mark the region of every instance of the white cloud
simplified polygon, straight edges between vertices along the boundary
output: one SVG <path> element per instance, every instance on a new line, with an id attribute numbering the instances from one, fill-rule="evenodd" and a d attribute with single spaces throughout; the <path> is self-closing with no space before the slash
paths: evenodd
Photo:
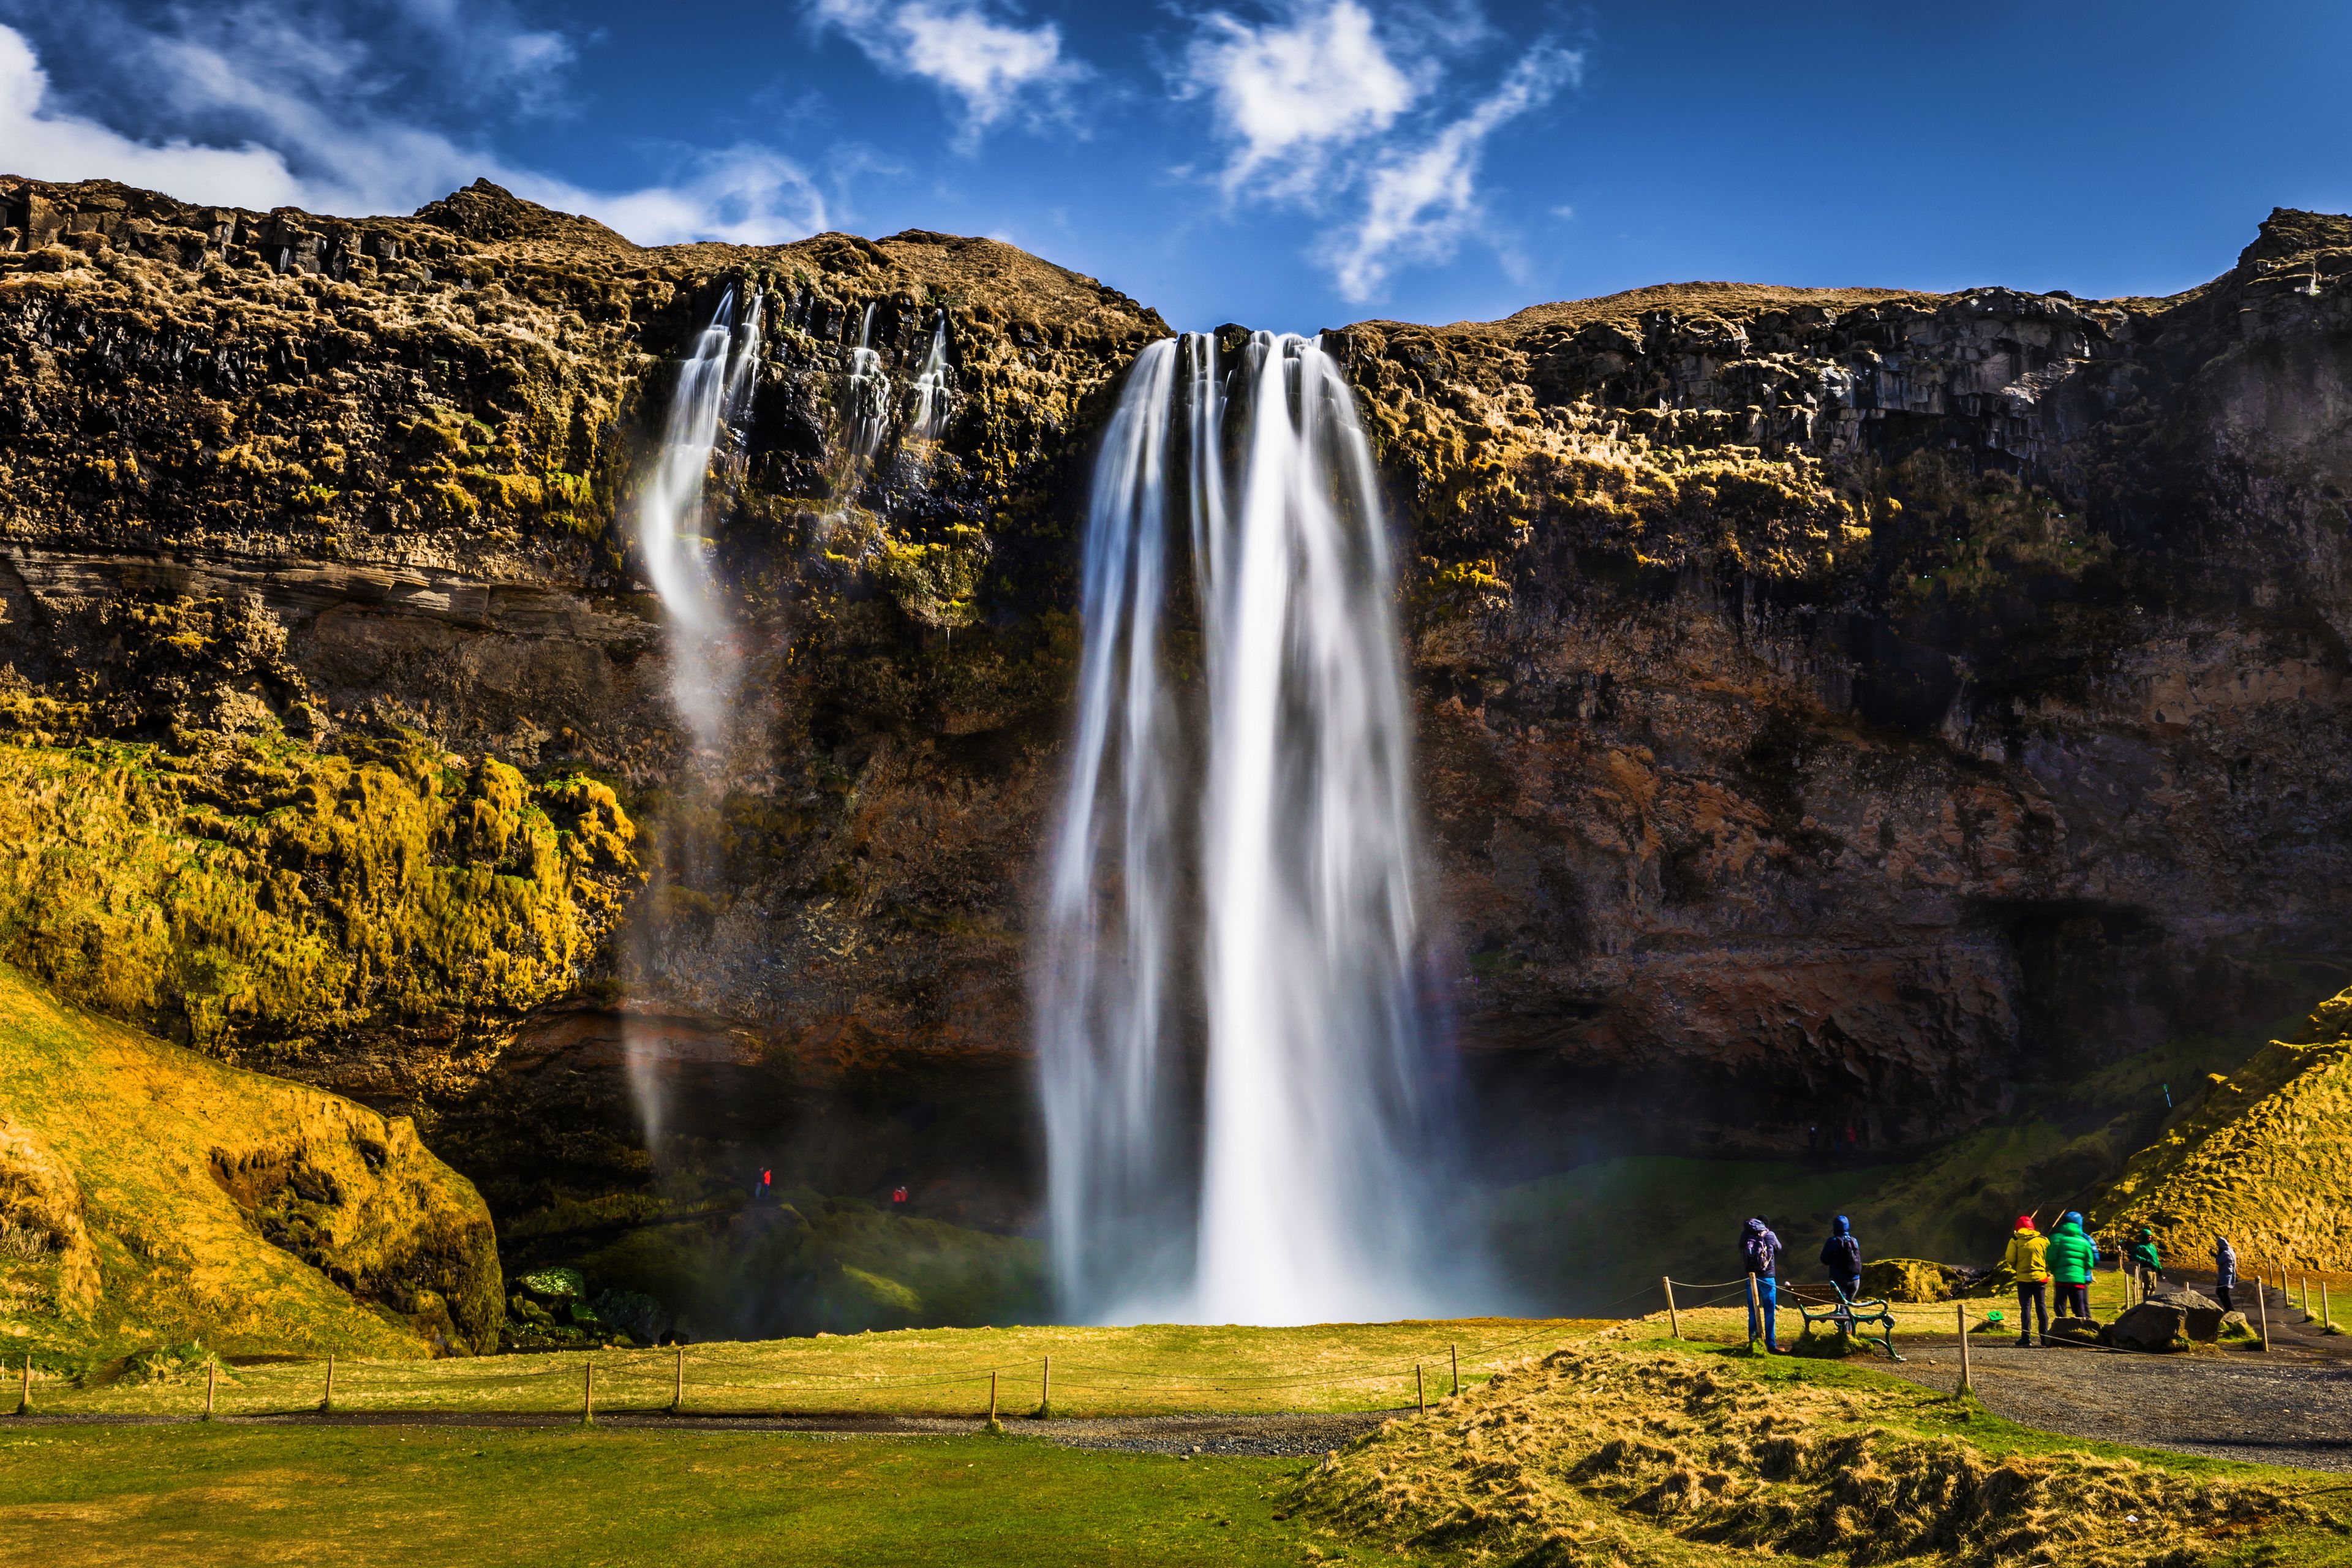
<path id="1" fill-rule="evenodd" d="M 168 191 L 196 203 L 266 207 L 297 202 L 302 186 L 276 151 L 249 142 L 232 148 L 198 146 L 182 138 L 153 145 L 133 141 L 91 121 L 43 111 L 50 84 L 30 46 L 17 31 L 0 25 L 0 166 L 8 172 L 63 181 L 104 178 Z"/>
<path id="2" fill-rule="evenodd" d="M 1263 195 L 1293 198 L 1312 189 L 1334 153 L 1387 131 L 1420 97 L 1425 86 L 1398 67 L 1375 32 L 1372 16 L 1354 0 L 1334 0 L 1318 9 L 1307 5 L 1293 13 L 1287 25 L 1249 26 L 1224 13 L 1208 15 L 1187 54 L 1180 91 L 1211 98 L 1223 134 L 1236 144 L 1221 178 L 1228 195 L 1255 186 Z"/>
<path id="3" fill-rule="evenodd" d="M 779 243 L 826 227 L 826 205 L 816 185 L 794 162 L 756 144 L 682 153 L 666 182 L 633 191 L 593 191 L 521 167 L 393 112 L 368 89 L 375 60 L 348 37 L 293 29 L 287 15 L 248 6 L 234 38 L 202 29 L 126 32 L 113 56 L 121 69 L 140 73 L 148 121 L 236 131 L 230 135 L 138 137 L 54 102 L 50 81 L 31 45 L 18 30 L 0 25 L 0 170 L 57 181 L 108 177 L 197 202 L 262 208 L 284 205 L 346 216 L 406 212 L 484 175 L 533 201 L 597 217 L 643 245 L 709 237 L 740 243 Z M 548 45 L 523 35 L 509 58 L 552 59 Z M 401 0 L 425 14 L 444 7 L 444 0 Z"/>
<path id="4" fill-rule="evenodd" d="M 1057 110 L 1062 89 L 1086 73 L 1079 63 L 1064 58 L 1059 26 L 1049 22 L 1027 28 L 995 19 L 979 0 L 810 0 L 809 14 L 818 27 L 836 26 L 876 64 L 889 71 L 927 80 L 961 102 L 963 123 L 959 141 L 967 147 L 976 144 L 979 134 L 1024 107 Z"/>
<path id="5" fill-rule="evenodd" d="M 1502 126 L 1541 105 L 1579 77 L 1582 57 L 1545 41 L 1525 47 L 1499 87 L 1465 110 L 1444 79 L 1447 56 L 1487 43 L 1494 35 L 1472 6 L 1441 16 L 1420 11 L 1376 16 L 1362 0 L 1291 0 L 1276 19 L 1253 26 L 1222 11 L 1202 16 L 1174 86 L 1179 99 L 1206 98 L 1213 107 L 1217 132 L 1231 150 L 1218 180 L 1226 196 L 1323 215 L 1351 208 L 1356 215 L 1322 234 L 1314 249 L 1347 299 L 1360 302 L 1375 295 L 1398 265 L 1449 258 L 1462 239 L 1489 227 L 1476 181 L 1486 142 Z"/>
<path id="6" fill-rule="evenodd" d="M 1381 160 L 1368 176 L 1365 211 L 1359 224 L 1328 253 L 1343 296 L 1358 303 L 1372 297 L 1396 264 L 1405 260 L 1437 261 L 1449 258 L 1462 237 L 1475 227 L 1483 216 L 1475 183 L 1485 142 L 1498 128 L 1549 100 L 1560 86 L 1574 79 L 1581 63 L 1574 53 L 1540 46 L 1522 58 L 1498 89 L 1417 150 Z"/>

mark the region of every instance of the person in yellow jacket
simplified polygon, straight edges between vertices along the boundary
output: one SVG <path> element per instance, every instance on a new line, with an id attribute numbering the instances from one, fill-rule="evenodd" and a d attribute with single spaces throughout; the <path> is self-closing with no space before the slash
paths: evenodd
<path id="1" fill-rule="evenodd" d="M 2035 1343 L 2036 1321 L 2042 1344 L 2046 1346 L 2049 1325 L 2048 1297 L 2051 1277 L 2047 1261 L 2049 1240 L 2037 1228 L 2032 1215 L 2020 1215 L 2004 1258 L 2004 1264 L 2016 1280 L 2019 1300 L 2020 1348 L 2030 1348 Z"/>

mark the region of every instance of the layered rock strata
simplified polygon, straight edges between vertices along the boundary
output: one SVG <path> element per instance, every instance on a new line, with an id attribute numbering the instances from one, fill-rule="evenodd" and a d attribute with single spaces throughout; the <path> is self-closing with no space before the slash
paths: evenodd
<path id="1" fill-rule="evenodd" d="M 1998 1112 L 2022 1068 L 2046 1079 L 2182 1031 L 2234 1029 L 2309 987 L 2298 962 L 2340 954 L 2347 886 L 2346 484 L 2352 484 L 2352 224 L 2279 212 L 2230 273 L 2170 300 L 1680 285 L 1444 328 L 1368 322 L 1339 333 L 1398 507 L 1452 1022 L 1504 1166 L 1553 1169 L 1593 1146 L 1800 1147 L 1823 1124 L 1882 1144 L 1929 1139 Z M 1039 843 L 1055 808 L 1075 629 L 1076 527 L 1089 445 L 1121 368 L 1164 323 L 1117 292 L 992 242 L 929 235 L 648 249 L 480 184 L 402 220 L 202 210 L 118 186 L 9 181 L 0 192 L 0 553 L 21 739 L 50 748 L 101 737 L 190 754 L 224 734 L 333 753 L 395 733 L 546 783 L 602 778 L 620 816 L 698 843 L 635 909 L 630 965 L 605 930 L 593 952 L 488 1002 L 440 987 L 451 1036 L 605 1038 L 527 1010 L 627 987 L 633 1005 L 722 1019 L 759 1070 L 1024 1070 L 1024 930 Z M 632 552 L 632 504 L 679 354 L 730 287 L 769 300 L 752 418 L 713 477 L 714 559 L 745 632 L 747 719 L 715 792 L 686 788 L 658 616 Z M 268 620 L 283 653 L 211 657 L 175 687 L 142 680 L 137 626 L 185 616 Z M 897 399 L 870 463 L 852 438 L 851 349 L 865 331 Z M 951 372 L 941 437 L 917 439 L 904 400 L 942 319 Z"/>

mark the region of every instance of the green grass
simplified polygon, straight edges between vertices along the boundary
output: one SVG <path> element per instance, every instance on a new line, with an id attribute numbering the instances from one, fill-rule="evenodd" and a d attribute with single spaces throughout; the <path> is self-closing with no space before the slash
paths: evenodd
<path id="1" fill-rule="evenodd" d="M 880 1413 L 975 1416 L 986 1409 L 991 1369 L 996 1370 L 1001 1412 L 1015 1418 L 1034 1413 L 1044 1394 L 1045 1359 L 1052 1358 L 1052 1412 L 1058 1416 L 1202 1412 L 1328 1412 L 1397 1408 L 1414 1403 L 1416 1363 L 1433 1401 L 1447 1392 L 1454 1350 L 1466 1384 L 1484 1380 L 1496 1367 L 1584 1336 L 1602 1325 L 1572 1321 L 1475 1320 L 1279 1329 L 1179 1326 L 932 1330 L 698 1345 L 687 1348 L 687 1410 L 709 1413 Z M 599 1410 L 667 1408 L 675 1390 L 675 1351 L 652 1350 L 516 1355 L 437 1362 L 338 1361 L 335 1407 L 353 1411 L 569 1413 L 581 1409 L 585 1363 L 594 1362 Z M 165 1383 L 119 1382 L 81 1388 L 55 1376 L 36 1381 L 33 1402 L 46 1414 L 192 1414 L 203 1408 L 205 1376 L 194 1368 Z M 223 1415 L 315 1409 L 325 1389 L 323 1362 L 286 1360 L 223 1368 L 215 1407 Z"/>
<path id="2" fill-rule="evenodd" d="M 1307 1530 L 1276 1518 L 1268 1482 L 1299 1468 L 1300 1461 L 1074 1452 L 1032 1439 L 820 1440 L 783 1436 L 397 1428 L 58 1428 L 0 1435 L 0 1558 L 61 1568 L 117 1564 L 398 1562 L 461 1565 L 772 1564 L 1220 1564 L 1297 1563 Z"/>

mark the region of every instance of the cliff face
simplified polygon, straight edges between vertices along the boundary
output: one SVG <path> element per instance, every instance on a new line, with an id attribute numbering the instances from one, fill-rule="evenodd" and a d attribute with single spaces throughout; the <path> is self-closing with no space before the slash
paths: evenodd
<path id="1" fill-rule="evenodd" d="M 224 1051 L 306 1041 L 288 1069 L 389 1099 L 417 1091 L 467 1041 L 450 1135 L 527 1114 L 495 1065 L 519 1029 L 530 1075 L 618 1086 L 618 1026 L 578 1025 L 586 1004 L 664 1013 L 652 1055 L 698 1083 L 867 1082 L 824 1114 L 858 1181 L 919 1169 L 940 1073 L 977 1074 L 1008 1105 L 1026 1056 L 1023 934 L 1066 722 L 1084 468 L 1121 369 L 1164 324 L 1118 293 L 992 242 L 926 235 L 651 250 L 479 185 L 403 220 L 203 211 L 121 187 L 0 182 L 0 592 L 16 744 L 31 755 L 103 740 L 195 779 L 262 744 L 309 766 L 390 744 L 437 752 L 452 801 L 495 763 L 551 798 L 541 911 L 584 945 L 469 993 L 462 957 L 397 1001 L 351 984 L 335 1029 L 298 1027 L 258 999 L 209 1037 Z M 1409 622 L 1457 1029 L 1504 1165 L 1557 1168 L 1584 1139 L 1792 1147 L 1824 1122 L 1884 1141 L 1927 1139 L 2000 1110 L 2008 1079 L 2284 1010 L 2305 958 L 2341 954 L 2347 901 L 2347 484 L 2352 484 L 2352 224 L 2281 212 L 2230 274 L 2168 301 L 1675 286 L 1444 329 L 1369 322 L 1340 334 L 1405 531 Z M 630 520 L 680 353 L 732 286 L 768 300 L 759 384 L 744 448 L 714 476 L 715 559 L 745 627 L 745 723 L 712 788 L 690 787 Z M 907 439 L 902 408 L 869 465 L 853 453 L 850 353 L 863 329 L 902 400 L 944 316 L 952 398 L 939 442 Z M 425 832 L 391 885 L 436 868 L 521 877 L 457 827 Z M 1025 1132 L 996 1117 L 953 1156 L 1017 1193 Z M 362 902 L 328 877 L 317 940 L 344 942 Z M 699 1131 L 732 1142 L 781 1095 L 762 1089 Z M 724 1045 L 670 1051 L 695 1016 L 728 1025 Z M 625 1113 L 583 1164 L 625 1167 Z M 603 910 L 657 868 L 624 926 Z"/>

